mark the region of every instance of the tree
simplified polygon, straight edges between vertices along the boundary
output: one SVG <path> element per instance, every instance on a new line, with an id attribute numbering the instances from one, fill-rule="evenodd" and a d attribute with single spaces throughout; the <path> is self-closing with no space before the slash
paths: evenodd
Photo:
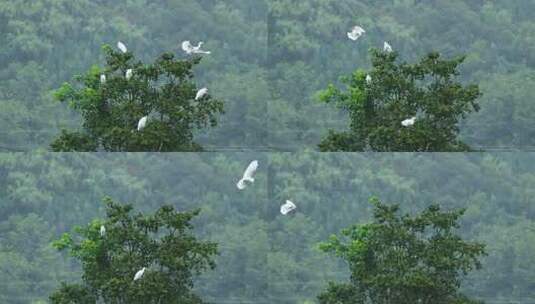
<path id="1" fill-rule="evenodd" d="M 484 245 L 476 242 L 467 242 L 455 233 L 454 229 L 459 228 L 458 220 L 466 210 L 441 211 L 439 205 L 432 205 L 420 214 L 414 216 L 398 214 L 399 206 L 386 206 L 376 199 L 370 200 L 375 207 L 373 223 L 355 226 L 342 230 L 342 238 L 332 235 L 328 242 L 320 244 L 320 249 L 342 258 L 349 264 L 351 278 L 349 283 L 337 284 L 330 282 L 328 289 L 318 296 L 321 304 L 341 303 L 346 304 L 372 303 L 377 304 L 395 303 L 400 304 L 411 304 L 416 303 L 429 304 L 478 303 L 460 293 L 461 275 L 465 275 L 472 270 L 481 268 L 479 257 L 486 254 Z"/>
<path id="2" fill-rule="evenodd" d="M 83 275 L 81 283 L 69 284 L 63 283 L 61 287 L 49 297 L 53 304 L 80 303 L 155 303 L 203 303 L 199 297 L 192 292 L 193 283 L 192 276 L 215 266 L 212 256 L 218 253 L 216 243 L 198 241 L 191 233 L 192 226 L 189 222 L 201 211 L 183 212 L 176 211 L 170 206 L 163 206 L 153 215 L 146 216 L 142 214 L 131 215 L 132 205 L 120 205 L 105 197 L 107 220 L 94 220 L 84 228 L 78 227 L 74 230 L 79 237 L 76 241 L 72 234 L 66 233 L 53 244 L 58 250 L 68 250 L 71 255 L 82 262 Z M 146 270 L 141 280 L 133 281 L 134 274 L 145 266 Z M 102 224 L 107 229 L 103 237 L 99 232 Z"/>
<path id="3" fill-rule="evenodd" d="M 458 125 L 459 121 L 473 111 L 479 111 L 479 106 L 476 100 L 481 94 L 477 85 L 464 86 L 453 78 L 459 75 L 458 68 L 465 58 L 461 57 L 450 60 L 441 60 L 439 53 L 430 53 L 416 64 L 396 63 L 397 52 L 388 53 L 374 49 L 371 51 L 373 70 L 368 73 L 359 69 L 349 77 L 343 77 L 342 81 L 348 86 L 347 92 L 343 92 L 332 84 L 318 94 L 320 100 L 327 103 L 333 103 L 350 113 L 350 131 L 338 133 L 331 130 L 319 145 L 321 151 L 468 151 L 469 147 L 457 138 L 460 131 Z M 401 121 L 417 116 L 415 124 L 409 127 L 402 126 Z M 366 79 L 368 74 L 371 78 L 370 83 Z"/>
<path id="4" fill-rule="evenodd" d="M 51 147 L 53 151 L 198 151 L 203 149 L 193 141 L 193 129 L 217 125 L 216 115 L 223 112 L 223 102 L 206 95 L 199 100 L 195 100 L 197 89 L 192 81 L 193 75 L 192 68 L 201 61 L 201 57 L 196 56 L 186 60 L 175 60 L 173 53 L 163 53 L 152 65 L 145 65 L 135 59 L 131 52 L 123 53 L 114 51 L 110 46 L 105 45 L 103 49 L 106 54 L 106 67 L 102 70 L 94 65 L 84 76 L 74 77 L 80 86 L 64 83 L 55 93 L 55 98 L 62 102 L 68 102 L 73 109 L 81 113 L 83 120 L 83 131 L 72 131 L 62 130 L 61 135 L 52 142 Z M 140 131 L 136 130 L 139 120 L 144 116 L 148 116 L 147 126 Z M 131 68 L 133 76 L 127 80 L 126 73 Z M 101 75 L 106 75 L 104 84 L 100 80 Z"/>

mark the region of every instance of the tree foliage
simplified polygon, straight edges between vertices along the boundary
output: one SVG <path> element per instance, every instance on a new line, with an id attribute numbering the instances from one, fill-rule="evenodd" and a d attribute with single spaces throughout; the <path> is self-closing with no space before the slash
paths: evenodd
<path id="1" fill-rule="evenodd" d="M 345 77 L 341 80 L 347 85 L 347 91 L 341 91 L 331 84 L 326 90 L 320 92 L 319 97 L 322 102 L 333 103 L 348 112 L 350 119 L 350 130 L 342 133 L 332 132 L 319 144 L 321 151 L 467 151 L 469 147 L 458 139 L 460 120 L 466 117 L 468 113 L 479 110 L 479 104 L 475 101 L 481 95 L 477 85 L 464 86 L 454 78 L 459 75 L 458 67 L 466 58 L 460 57 L 450 60 L 441 59 L 439 53 L 430 53 L 416 64 L 396 63 L 397 53 L 382 52 L 375 49 L 372 52 L 372 70 L 368 73 L 359 69 L 349 77 Z M 416 116 L 416 123 L 410 127 L 403 127 L 401 121 Z M 366 80 L 368 74 L 371 78 L 370 84 Z"/>
<path id="2" fill-rule="evenodd" d="M 332 235 L 328 242 L 320 244 L 322 250 L 334 254 L 347 262 L 351 273 L 350 283 L 338 284 L 331 283 L 326 291 L 318 297 L 322 304 L 338 303 L 349 304 L 369 303 L 378 304 L 398 303 L 403 304 L 420 303 L 424 304 L 439 303 L 449 304 L 456 303 L 478 303 L 467 298 L 459 292 L 462 275 L 466 275 L 472 270 L 481 268 L 480 257 L 486 254 L 482 243 L 464 241 L 454 230 L 459 227 L 459 219 L 466 210 L 444 211 L 437 205 L 430 206 L 420 214 L 413 216 L 407 215 L 399 215 L 399 207 L 383 205 L 378 199 L 372 199 L 375 209 L 373 223 L 356 225 L 342 231 L 342 237 Z"/>
<path id="3" fill-rule="evenodd" d="M 65 131 L 50 145 L 54 151 L 94 151 L 98 150 L 113 151 L 196 151 L 202 148 L 193 141 L 193 127 L 200 128 L 209 124 L 214 127 L 217 123 L 216 115 L 223 112 L 223 103 L 207 95 L 198 100 L 194 100 L 198 89 L 192 81 L 193 75 L 192 68 L 201 61 L 201 56 L 185 60 L 176 60 L 172 53 L 164 53 L 150 66 L 136 61 L 132 53 L 115 52 L 110 46 L 103 46 L 106 56 L 106 67 L 102 70 L 95 66 L 84 76 L 75 77 L 81 86 L 66 83 L 55 92 L 56 99 L 62 102 L 68 102 L 71 107 L 82 114 L 83 124 L 83 131 Z M 148 116 L 147 126 L 143 130 L 137 131 L 138 121 L 144 116 Z M 126 70 L 131 70 L 133 75 L 130 80 L 126 78 Z M 100 80 L 102 74 L 107 78 L 103 84 Z"/>
<path id="4" fill-rule="evenodd" d="M 192 227 L 190 221 L 201 211 L 183 212 L 176 211 L 170 206 L 163 206 L 152 215 L 132 214 L 132 205 L 120 205 L 106 197 L 106 220 L 95 220 L 85 227 L 75 228 L 76 235 L 66 233 L 53 244 L 58 250 L 67 250 L 70 255 L 81 262 L 83 270 L 82 283 L 69 284 L 63 283 L 61 287 L 49 297 L 53 303 L 59 304 L 76 303 L 95 303 L 100 300 L 106 303 L 203 303 L 199 297 L 192 292 L 193 283 L 192 277 L 207 269 L 216 267 L 212 257 L 218 252 L 216 243 L 198 241 L 190 231 Z M 134 274 L 143 267 L 147 268 L 142 278 L 134 282 Z M 102 224 L 107 232 L 102 236 L 99 231 Z"/>

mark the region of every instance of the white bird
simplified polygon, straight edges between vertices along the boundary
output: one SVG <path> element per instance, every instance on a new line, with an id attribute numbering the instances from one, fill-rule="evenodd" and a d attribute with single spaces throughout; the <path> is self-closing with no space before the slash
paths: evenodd
<path id="1" fill-rule="evenodd" d="M 362 27 L 358 26 L 354 26 L 351 31 L 347 33 L 348 38 L 354 41 L 355 41 L 362 36 L 365 32 L 365 31 Z"/>
<path id="2" fill-rule="evenodd" d="M 290 200 L 286 200 L 286 203 L 281 206 L 280 209 L 281 214 L 286 215 L 292 211 L 296 209 L 296 205 L 291 201 Z"/>
<path id="3" fill-rule="evenodd" d="M 406 119 L 401 122 L 402 126 L 406 127 L 413 126 L 415 124 L 416 116 L 413 117 L 408 119 Z"/>
<path id="4" fill-rule="evenodd" d="M 125 75 L 126 80 L 130 80 L 133 74 L 133 70 L 131 69 L 127 69 Z"/>
<path id="5" fill-rule="evenodd" d="M 128 52 L 127 51 L 127 48 L 124 43 L 123 44 L 120 40 L 117 44 L 117 47 L 124 53 Z"/>
<path id="6" fill-rule="evenodd" d="M 149 116 L 145 116 L 141 118 L 138 122 L 137 130 L 140 131 L 145 128 L 147 123 L 148 117 Z"/>
<path id="7" fill-rule="evenodd" d="M 248 166 L 245 171 L 242 178 L 238 181 L 237 186 L 238 189 L 241 190 L 245 189 L 246 186 L 245 182 L 247 181 L 253 183 L 254 183 L 254 177 L 253 177 L 258 167 L 258 162 L 257 160 L 253 160 Z"/>
<path id="8" fill-rule="evenodd" d="M 105 226 L 103 225 L 101 225 L 100 229 L 100 233 L 101 237 L 105 237 L 104 236 L 106 232 Z"/>
<path id="9" fill-rule="evenodd" d="M 367 75 L 366 78 L 366 82 L 369 86 L 372 82 L 372 77 L 369 75 Z"/>
<path id="10" fill-rule="evenodd" d="M 146 267 L 144 267 L 136 273 L 134 277 L 134 281 L 138 280 L 139 279 L 142 277 L 145 271 Z"/>
<path id="11" fill-rule="evenodd" d="M 208 89 L 207 88 L 203 88 L 199 90 L 196 94 L 195 100 L 198 100 L 205 96 L 208 92 Z"/>
<path id="12" fill-rule="evenodd" d="M 205 51 L 201 50 L 202 44 L 205 42 L 199 42 L 197 46 L 194 47 L 191 43 L 190 41 L 183 41 L 182 44 L 182 49 L 188 54 L 211 54 L 211 52 L 209 51 Z"/>
<path id="13" fill-rule="evenodd" d="M 106 76 L 105 74 L 101 74 L 100 76 L 100 80 L 101 84 L 104 84 L 106 81 Z"/>
<path id="14" fill-rule="evenodd" d="M 392 47 L 388 42 L 384 42 L 384 51 L 389 53 L 393 52 L 393 48 Z"/>

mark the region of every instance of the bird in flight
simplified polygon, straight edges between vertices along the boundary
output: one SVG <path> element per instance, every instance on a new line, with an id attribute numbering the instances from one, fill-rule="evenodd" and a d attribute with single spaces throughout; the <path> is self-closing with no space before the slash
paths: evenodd
<path id="1" fill-rule="evenodd" d="M 413 117 L 408 119 L 406 119 L 401 122 L 402 126 L 406 127 L 413 126 L 415 124 L 416 116 Z"/>
<path id="2" fill-rule="evenodd" d="M 198 100 L 205 96 L 208 92 L 208 89 L 207 88 L 203 88 L 199 90 L 196 94 L 195 100 Z"/>
<path id="3" fill-rule="evenodd" d="M 290 200 L 286 200 L 286 203 L 281 206 L 280 209 L 281 214 L 286 215 L 290 213 L 291 212 L 296 209 L 296 205 L 291 201 Z"/>
<path id="4" fill-rule="evenodd" d="M 144 267 L 136 273 L 134 277 L 134 281 L 138 280 L 139 279 L 143 276 L 146 269 L 146 267 Z"/>
<path id="5" fill-rule="evenodd" d="M 358 40 L 366 31 L 361 27 L 359 26 L 354 26 L 351 31 L 347 33 L 348 38 L 354 41 Z"/>
<path id="6" fill-rule="evenodd" d="M 242 179 L 239 180 L 236 185 L 239 190 L 241 190 L 245 189 L 246 185 L 245 181 L 249 182 L 254 183 L 254 177 L 253 177 L 255 173 L 258 168 L 258 162 L 257 160 L 253 160 L 248 166 L 245 171 L 243 175 Z"/>
<path id="7" fill-rule="evenodd" d="M 190 41 L 183 41 L 182 44 L 182 49 L 188 54 L 211 54 L 211 52 L 209 51 L 205 51 L 201 50 L 202 44 L 205 42 L 199 42 L 197 46 L 193 46 Z"/>
<path id="8" fill-rule="evenodd" d="M 125 53 L 127 52 L 127 48 L 124 43 L 123 44 L 120 40 L 117 44 L 117 47 L 122 51 L 120 52 Z"/>

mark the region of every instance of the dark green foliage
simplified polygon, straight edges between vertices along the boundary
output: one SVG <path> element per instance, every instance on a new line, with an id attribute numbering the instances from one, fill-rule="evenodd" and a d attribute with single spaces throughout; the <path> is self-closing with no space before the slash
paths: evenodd
<path id="1" fill-rule="evenodd" d="M 469 151 L 469 147 L 458 139 L 460 120 L 466 117 L 468 113 L 480 110 L 476 99 L 481 95 L 476 85 L 464 86 L 454 79 L 459 75 L 458 69 L 465 57 L 448 60 L 441 59 L 439 53 L 431 53 L 415 64 L 396 63 L 397 54 L 372 50 L 372 60 L 373 68 L 368 74 L 361 70 L 354 72 L 351 77 L 345 77 L 341 80 L 347 85 L 347 91 L 342 91 L 331 85 L 325 90 L 319 93 L 320 100 L 327 103 L 333 103 L 348 112 L 350 119 L 350 131 L 341 133 L 331 132 L 318 147 L 323 151 Z M 416 124 L 410 127 L 403 127 L 401 121 L 416 116 Z M 366 75 L 371 75 L 371 82 L 367 84 Z"/>
<path id="2" fill-rule="evenodd" d="M 82 284 L 63 284 L 50 298 L 52 302 L 57 304 L 78 303 L 95 303 L 95 299 L 109 303 L 170 303 L 185 304 L 202 303 L 201 299 L 192 292 L 193 284 L 192 277 L 199 274 L 208 268 L 212 269 L 216 266 L 212 258 L 218 252 L 216 243 L 198 241 L 190 231 L 192 227 L 190 221 L 201 211 L 179 212 L 170 206 L 162 206 L 152 215 L 132 214 L 132 205 L 120 205 L 107 198 L 105 198 L 107 220 L 95 220 L 86 227 L 79 227 L 74 230 L 79 237 L 66 233 L 53 244 L 58 250 L 68 250 L 70 255 L 81 262 L 83 271 Z M 143 267 L 147 267 L 143 277 L 133 282 L 134 274 Z M 99 232 L 101 225 L 105 225 L 106 233 L 102 237 Z"/>
<path id="3" fill-rule="evenodd" d="M 356 225 L 342 231 L 342 237 L 332 236 L 329 241 L 320 245 L 321 250 L 334 254 L 347 262 L 351 273 L 350 284 L 330 284 L 328 289 L 318 297 L 321 304 L 362 304 L 366 303 L 377 304 L 411 304 L 415 303 L 430 304 L 477 303 L 468 299 L 459 292 L 462 276 L 466 275 L 472 270 L 481 268 L 480 258 L 486 254 L 484 245 L 476 242 L 466 242 L 454 232 L 459 226 L 459 219 L 465 213 L 464 209 L 453 211 L 442 211 L 438 205 L 432 205 L 420 214 L 414 216 L 406 215 L 399 215 L 399 207 L 383 205 L 378 199 L 370 200 L 375 207 L 373 223 Z"/>
<path id="4" fill-rule="evenodd" d="M 114 51 L 111 47 L 105 45 L 106 67 L 102 70 L 94 66 L 85 76 L 75 77 L 80 86 L 66 83 L 55 92 L 55 98 L 62 102 L 68 102 L 73 109 L 81 113 L 83 121 L 83 131 L 69 132 L 65 130 L 51 145 L 53 151 L 95 151 L 100 150 L 113 151 L 198 151 L 202 148 L 192 140 L 194 128 L 201 128 L 208 125 L 213 126 L 217 124 L 216 115 L 223 112 L 223 102 L 212 98 L 209 94 L 198 100 L 194 100 L 198 89 L 192 81 L 193 76 L 192 69 L 202 58 L 197 56 L 186 60 L 177 60 L 172 53 L 162 54 L 152 65 L 145 65 L 140 62 L 136 62 L 132 53 L 122 53 Z M 137 130 L 138 120 L 147 115 L 149 116 L 147 126 L 141 131 Z M 125 72 L 131 68 L 134 74 L 130 80 L 125 79 Z M 100 74 L 106 75 L 106 83 L 100 83 Z"/>

